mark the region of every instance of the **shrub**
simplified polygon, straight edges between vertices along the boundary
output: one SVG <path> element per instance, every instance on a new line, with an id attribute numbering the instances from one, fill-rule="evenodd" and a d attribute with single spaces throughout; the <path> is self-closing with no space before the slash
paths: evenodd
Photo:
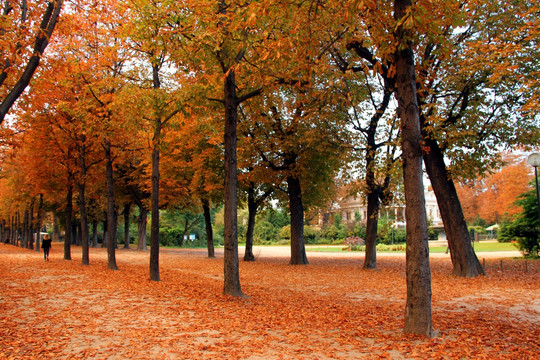
<path id="1" fill-rule="evenodd" d="M 285 225 L 287 226 L 282 227 L 279 233 L 280 238 L 286 240 L 290 240 L 291 236 L 291 226 L 289 225 Z"/>
<path id="2" fill-rule="evenodd" d="M 255 245 L 261 245 L 273 242 L 278 240 L 279 228 L 267 220 L 265 219 L 261 219 L 256 222 L 254 230 L 254 238 L 253 240 Z"/>
<path id="3" fill-rule="evenodd" d="M 344 244 L 348 247 L 346 249 L 349 251 L 358 251 L 365 243 L 364 239 L 363 239 L 359 237 L 348 237 L 344 240 Z"/>
<path id="4" fill-rule="evenodd" d="M 309 226 L 305 226 L 304 229 L 304 238 L 306 243 L 309 244 L 315 244 L 320 243 L 319 238 L 319 234 L 318 230 Z M 290 232 L 290 227 L 289 230 Z"/>
<path id="5" fill-rule="evenodd" d="M 538 258 L 540 249 L 540 222 L 538 218 L 538 206 L 535 189 L 521 195 L 519 199 L 515 202 L 523 208 L 523 213 L 516 215 L 512 223 L 502 223 L 498 239 L 502 242 L 516 240 L 518 248 L 525 257 L 529 257 Z"/>

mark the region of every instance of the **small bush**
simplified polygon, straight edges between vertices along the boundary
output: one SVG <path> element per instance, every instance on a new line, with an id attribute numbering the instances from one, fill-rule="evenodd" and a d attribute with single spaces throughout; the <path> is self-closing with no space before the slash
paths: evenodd
<path id="1" fill-rule="evenodd" d="M 365 240 L 359 237 L 348 237 L 344 240 L 344 244 L 347 246 L 347 250 L 350 251 L 359 251 L 356 249 L 358 249 L 365 244 Z"/>

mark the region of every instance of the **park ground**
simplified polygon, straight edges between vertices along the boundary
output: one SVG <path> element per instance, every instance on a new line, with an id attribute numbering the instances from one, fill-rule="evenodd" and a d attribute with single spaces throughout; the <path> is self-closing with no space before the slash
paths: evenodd
<path id="1" fill-rule="evenodd" d="M 235 298 L 223 295 L 223 249 L 218 249 L 216 259 L 207 259 L 204 250 L 162 249 L 160 256 L 160 282 L 151 282 L 148 275 L 149 252 L 117 250 L 118 271 L 107 270 L 105 249 L 90 249 L 90 265 L 82 266 L 80 248 L 74 246 L 71 261 L 63 260 L 62 244 L 54 243 L 50 262 L 45 262 L 40 253 L 0 243 L 0 359 L 283 359 L 537 359 L 540 352 L 540 262 L 514 258 L 514 253 L 479 253 L 478 257 L 485 262 L 487 275 L 475 278 L 452 277 L 449 254 L 435 254 L 431 257 L 433 322 L 438 335 L 432 339 L 402 334 L 406 296 L 404 254 L 378 254 L 378 270 L 362 270 L 363 253 L 308 253 L 309 266 L 288 266 L 288 249 L 284 247 L 255 248 L 256 262 L 240 262 L 240 278 L 245 298 Z"/>

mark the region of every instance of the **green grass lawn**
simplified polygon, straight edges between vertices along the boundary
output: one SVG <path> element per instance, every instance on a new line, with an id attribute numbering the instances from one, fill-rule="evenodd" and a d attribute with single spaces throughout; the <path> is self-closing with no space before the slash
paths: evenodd
<path id="1" fill-rule="evenodd" d="M 474 243 L 474 250 L 477 252 L 487 252 L 506 251 L 510 251 L 517 250 L 516 246 L 512 243 L 485 242 L 481 242 L 479 243 Z M 328 252 L 346 252 L 344 245 L 334 245 L 330 246 L 312 245 L 306 245 L 306 251 Z M 430 248 L 430 252 L 435 253 L 442 253 L 446 251 L 446 246 L 435 246 Z M 389 252 L 389 250 L 379 250 L 377 251 L 384 252 Z"/>
<path id="2" fill-rule="evenodd" d="M 486 252 L 507 251 L 512 251 L 517 250 L 517 247 L 512 243 L 485 242 L 481 242 L 477 243 L 474 243 L 473 247 L 474 247 L 475 252 Z M 446 251 L 446 246 L 439 246 L 437 247 L 430 247 L 430 252 L 437 253 L 441 253 Z"/>

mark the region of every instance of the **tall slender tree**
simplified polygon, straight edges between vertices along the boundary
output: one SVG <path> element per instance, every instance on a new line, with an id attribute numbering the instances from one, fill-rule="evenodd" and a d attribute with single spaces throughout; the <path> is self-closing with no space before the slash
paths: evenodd
<path id="1" fill-rule="evenodd" d="M 427 223 L 422 172 L 421 137 L 419 111 L 417 96 L 414 55 L 410 28 L 406 26 L 407 16 L 410 16 L 411 0 L 394 0 L 394 16 L 397 24 L 396 31 L 396 49 L 394 54 L 396 70 L 396 96 L 398 103 L 398 113 L 401 120 L 402 134 L 401 138 L 405 200 L 406 204 L 406 221 L 407 241 L 406 264 L 407 300 L 406 304 L 404 332 L 429 336 L 434 334 L 432 322 L 431 305 L 431 275 L 429 261 L 429 251 L 427 237 Z"/>

